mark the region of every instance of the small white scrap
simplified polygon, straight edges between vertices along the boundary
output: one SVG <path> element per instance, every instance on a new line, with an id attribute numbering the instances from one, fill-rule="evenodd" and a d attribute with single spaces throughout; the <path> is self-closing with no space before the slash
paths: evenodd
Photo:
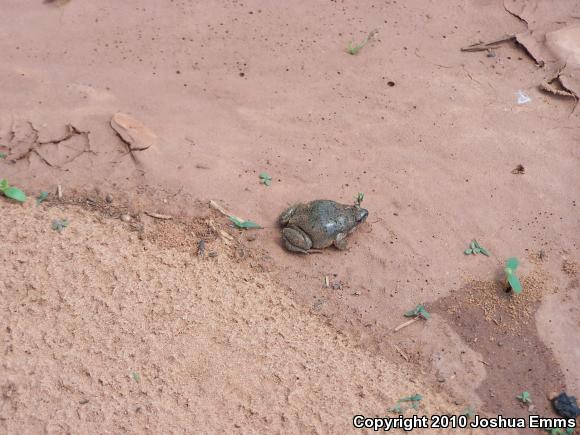
<path id="1" fill-rule="evenodd" d="M 517 104 L 520 105 L 529 103 L 532 101 L 530 97 L 525 94 L 524 91 L 520 90 L 519 89 L 516 93 L 517 99 Z"/>

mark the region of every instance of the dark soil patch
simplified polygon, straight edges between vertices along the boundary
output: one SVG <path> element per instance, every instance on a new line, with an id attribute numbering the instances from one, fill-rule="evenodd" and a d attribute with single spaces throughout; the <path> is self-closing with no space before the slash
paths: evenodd
<path id="1" fill-rule="evenodd" d="M 564 376 L 550 349 L 541 341 L 537 333 L 534 317 L 542 297 L 547 291 L 547 280 L 541 274 L 533 274 L 522 280 L 524 290 L 519 296 L 506 293 L 499 282 L 473 281 L 457 292 L 436 302 L 430 307 L 432 312 L 442 315 L 471 348 L 482 355 L 482 362 L 486 367 L 488 376 L 477 391 L 484 403 L 485 411 L 493 414 L 514 417 L 526 417 L 531 414 L 555 417 L 548 398 L 551 392 L 561 392 L 565 387 Z M 533 403 L 530 407 L 522 404 L 515 398 L 524 391 L 530 392 Z"/>

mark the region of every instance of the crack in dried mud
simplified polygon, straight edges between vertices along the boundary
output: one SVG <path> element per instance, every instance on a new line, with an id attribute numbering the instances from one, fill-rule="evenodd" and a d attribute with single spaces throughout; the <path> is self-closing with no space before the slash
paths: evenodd
<path id="1" fill-rule="evenodd" d="M 87 153 L 97 155 L 97 152 L 92 150 L 89 137 L 90 131 L 84 131 L 77 129 L 73 124 L 66 124 L 65 128 L 66 130 L 65 134 L 59 138 L 43 141 L 39 141 L 40 133 L 31 121 L 25 121 L 30 128 L 32 137 L 28 150 L 11 160 L 14 162 L 25 160 L 28 162 L 32 154 L 36 155 L 43 163 L 52 168 L 63 170 L 63 166 L 70 164 L 83 154 Z M 52 163 L 38 151 L 44 146 L 49 145 L 59 145 L 68 141 L 76 136 L 80 136 L 84 138 L 84 149 L 66 160 L 65 162 L 59 165 Z M 12 125 L 8 134 L 9 139 L 8 143 L 13 142 L 16 136 L 14 129 L 14 125 Z M 12 148 L 8 145 L 9 150 L 12 151 Z"/>

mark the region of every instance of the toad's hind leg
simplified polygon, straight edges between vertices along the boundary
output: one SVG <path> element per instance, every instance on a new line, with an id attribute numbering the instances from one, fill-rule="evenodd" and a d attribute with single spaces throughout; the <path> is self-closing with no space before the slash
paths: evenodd
<path id="1" fill-rule="evenodd" d="M 308 251 L 312 246 L 312 242 L 308 236 L 301 229 L 292 227 L 287 227 L 282 230 L 282 237 L 284 241 L 286 248 L 291 251 L 296 252 L 308 253 Z"/>

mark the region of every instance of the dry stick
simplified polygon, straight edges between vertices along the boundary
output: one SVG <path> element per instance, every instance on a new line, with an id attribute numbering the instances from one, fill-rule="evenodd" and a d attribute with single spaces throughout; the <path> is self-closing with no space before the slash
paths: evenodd
<path id="1" fill-rule="evenodd" d="M 212 208 L 218 211 L 224 215 L 229 217 L 229 213 L 220 205 L 215 201 L 211 200 L 210 199 L 209 206 Z"/>
<path id="2" fill-rule="evenodd" d="M 236 219 L 241 222 L 244 222 L 245 220 L 238 217 L 234 215 L 229 214 L 222 206 L 215 201 L 214 200 L 210 200 L 209 204 L 210 208 L 212 208 L 216 210 L 222 214 L 223 215 L 229 218 L 230 217 Z"/>
<path id="3" fill-rule="evenodd" d="M 153 218 L 164 220 L 168 220 L 173 219 L 173 217 L 169 215 L 165 215 L 151 212 L 146 211 L 145 214 Z"/>
<path id="4" fill-rule="evenodd" d="M 402 357 L 408 362 L 409 362 L 409 358 L 397 345 L 393 344 L 393 346 Z"/>
<path id="5" fill-rule="evenodd" d="M 565 89 L 563 85 L 561 85 L 564 89 L 565 90 L 558 89 L 556 88 L 547 81 L 544 81 L 539 85 L 541 89 L 545 91 L 559 96 L 570 97 L 576 99 L 578 98 L 575 94 Z M 558 77 L 557 76 L 554 80 L 556 80 L 560 81 Z"/>
<path id="6" fill-rule="evenodd" d="M 401 324 L 394 329 L 394 332 L 396 332 L 408 326 L 421 319 L 421 318 L 422 317 L 418 316 L 414 318 Z"/>
<path id="7" fill-rule="evenodd" d="M 484 51 L 491 49 L 499 48 L 498 44 L 511 41 L 516 39 L 516 35 L 507 35 L 500 39 L 491 42 L 485 43 L 478 43 L 470 45 L 466 47 L 461 48 L 461 51 L 467 52 L 471 52 Z"/>

